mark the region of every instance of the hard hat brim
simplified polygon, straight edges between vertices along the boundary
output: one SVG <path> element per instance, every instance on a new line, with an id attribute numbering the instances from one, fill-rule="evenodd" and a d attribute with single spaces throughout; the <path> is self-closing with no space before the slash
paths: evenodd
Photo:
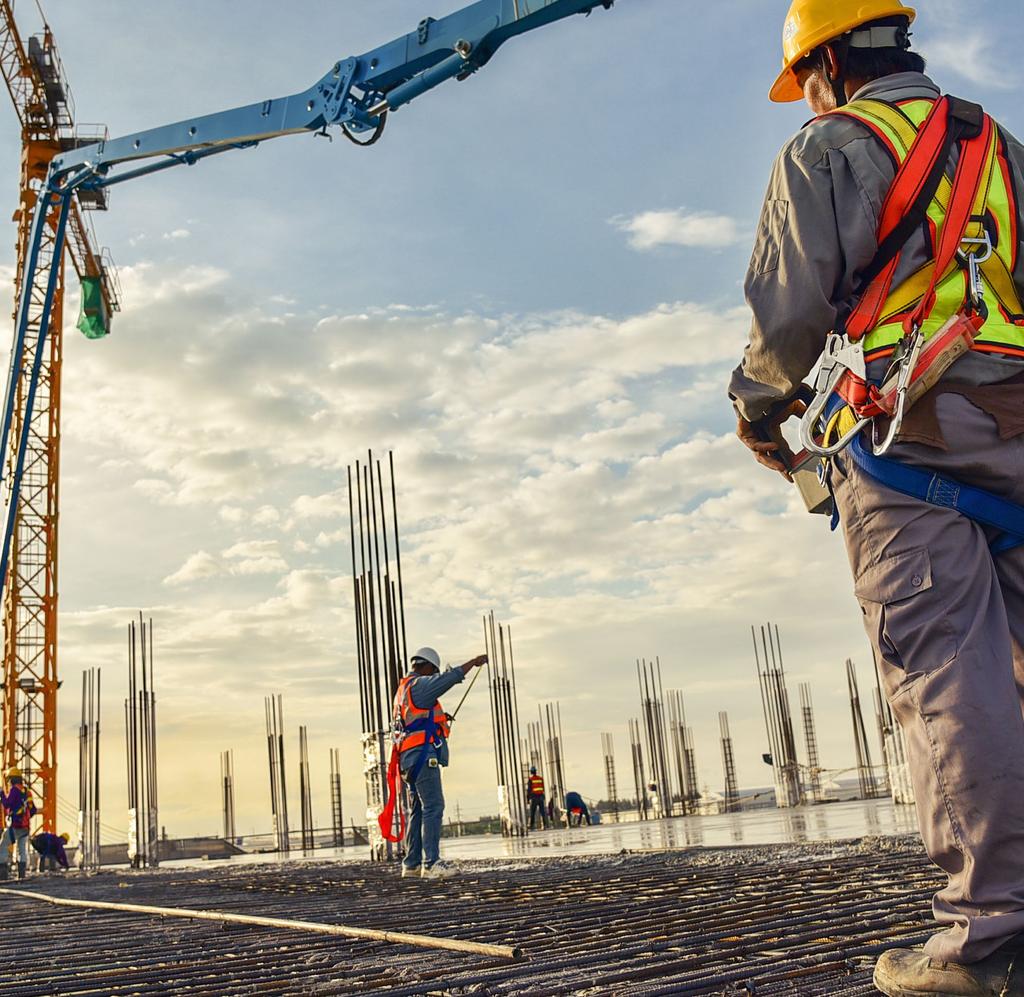
<path id="1" fill-rule="evenodd" d="M 797 76 L 792 66 L 787 66 L 779 75 L 769 92 L 769 99 L 776 103 L 791 103 L 804 99 L 805 94 L 798 81 Z"/>

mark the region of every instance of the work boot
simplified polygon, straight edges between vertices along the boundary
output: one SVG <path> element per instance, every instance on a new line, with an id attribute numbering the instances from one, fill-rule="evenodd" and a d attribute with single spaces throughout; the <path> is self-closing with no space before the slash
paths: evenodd
<path id="1" fill-rule="evenodd" d="M 407 866 L 403 862 L 401 874 L 401 878 L 418 877 L 421 875 L 421 868 L 418 866 Z"/>
<path id="2" fill-rule="evenodd" d="M 439 860 L 429 866 L 423 865 L 421 872 L 421 878 L 426 879 L 441 879 L 450 878 L 457 875 L 457 870 L 449 863 Z"/>
<path id="3" fill-rule="evenodd" d="M 26 877 L 26 863 L 18 861 L 18 879 L 23 881 Z"/>
<path id="4" fill-rule="evenodd" d="M 967 965 L 933 960 L 923 952 L 900 949 L 889 950 L 879 958 L 874 971 L 874 985 L 889 997 L 1024 997 L 1024 955 L 1004 948 L 980 962 Z"/>

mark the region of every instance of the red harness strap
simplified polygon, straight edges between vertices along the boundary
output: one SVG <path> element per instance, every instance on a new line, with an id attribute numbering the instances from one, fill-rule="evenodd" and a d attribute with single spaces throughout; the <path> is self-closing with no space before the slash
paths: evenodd
<path id="1" fill-rule="evenodd" d="M 397 744 L 392 750 L 387 772 L 387 801 L 383 810 L 378 819 L 381 832 L 386 841 L 399 842 L 404 839 L 406 828 L 406 816 L 403 808 L 399 806 L 401 790 L 400 753 Z M 398 829 L 395 831 L 395 816 L 396 808 L 398 813 Z"/>
<path id="2" fill-rule="evenodd" d="M 931 111 L 919 130 L 906 158 L 899 168 L 884 202 L 879 220 L 878 241 L 880 247 L 900 224 L 916 201 L 936 166 L 936 161 L 946 147 L 946 140 L 950 125 L 949 116 L 949 98 L 943 97 L 936 101 Z M 897 251 L 885 267 L 864 291 L 846 322 L 846 333 L 853 342 L 859 340 L 878 325 L 884 304 L 891 292 L 893 280 L 902 254 Z"/>
<path id="3" fill-rule="evenodd" d="M 908 336 L 920 327 L 934 309 L 938 284 L 955 259 L 971 221 L 976 201 L 985 176 L 987 160 L 995 126 L 989 115 L 982 115 L 979 132 L 959 141 L 960 154 L 953 180 L 949 205 L 939 233 L 931 281 L 919 304 L 904 317 L 904 330 Z M 941 97 L 935 104 L 921 128 L 888 193 L 881 212 L 878 234 L 880 246 L 893 234 L 921 196 L 937 167 L 938 159 L 949 147 L 948 134 L 953 125 L 950 113 L 951 98 Z M 846 322 L 846 334 L 853 341 L 857 341 L 877 326 L 899 265 L 902 251 L 897 251 L 863 293 Z M 896 399 L 895 392 L 885 392 L 847 370 L 835 390 L 860 418 L 893 414 Z M 969 346 L 985 321 L 983 317 L 963 315 L 961 321 L 927 343 L 921 354 L 911 380 L 918 381 L 954 342 L 965 337 Z"/>

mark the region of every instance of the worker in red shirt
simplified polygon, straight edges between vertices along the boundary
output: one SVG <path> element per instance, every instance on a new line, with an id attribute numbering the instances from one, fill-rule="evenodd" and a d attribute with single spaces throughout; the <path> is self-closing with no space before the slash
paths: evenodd
<path id="1" fill-rule="evenodd" d="M 530 808 L 529 823 L 529 829 L 533 831 L 534 827 L 535 814 L 540 814 L 542 829 L 547 829 L 547 817 L 545 804 L 546 794 L 545 785 L 543 777 L 537 773 L 536 767 L 532 765 L 527 783 L 527 802 Z"/>

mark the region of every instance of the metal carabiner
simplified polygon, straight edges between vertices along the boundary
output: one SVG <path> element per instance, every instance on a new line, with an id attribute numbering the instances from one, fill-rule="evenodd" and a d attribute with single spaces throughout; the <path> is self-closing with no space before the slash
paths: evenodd
<path id="1" fill-rule="evenodd" d="M 909 337 L 903 341 L 904 350 L 901 358 L 898 362 L 900 366 L 896 390 L 896 400 L 888 431 L 885 438 L 880 445 L 876 443 L 872 433 L 872 449 L 875 456 L 880 457 L 885 455 L 893 445 L 901 429 L 906 412 L 907 395 L 911 380 L 919 359 L 924 340 L 920 327 L 915 325 Z"/>
<path id="2" fill-rule="evenodd" d="M 985 295 L 981 272 L 981 265 L 992 257 L 994 249 L 989 232 L 986 227 L 982 238 L 965 238 L 961 240 L 961 247 L 966 246 L 983 247 L 983 251 L 968 251 L 958 250 L 957 256 L 961 263 L 967 268 L 969 283 L 969 295 L 972 307 L 977 310 L 983 306 Z"/>
<path id="3" fill-rule="evenodd" d="M 854 427 L 833 445 L 820 445 L 815 438 L 819 423 L 840 381 L 847 371 L 863 380 L 866 376 L 866 367 L 862 348 L 856 343 L 852 343 L 843 335 L 832 333 L 827 338 L 820 367 L 815 383 L 815 399 L 808 407 L 801 419 L 799 430 L 800 444 L 809 454 L 819 458 L 829 458 L 835 456 L 848 446 L 862 429 L 870 422 L 869 418 L 860 419 Z"/>

